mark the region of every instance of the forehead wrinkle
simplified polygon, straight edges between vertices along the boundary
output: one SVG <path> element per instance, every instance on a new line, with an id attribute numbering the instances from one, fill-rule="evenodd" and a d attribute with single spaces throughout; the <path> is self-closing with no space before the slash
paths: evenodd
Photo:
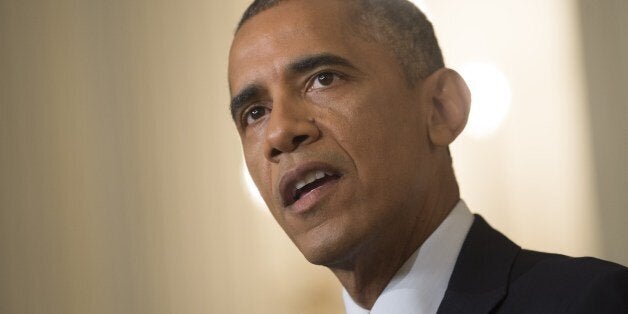
<path id="1" fill-rule="evenodd" d="M 275 77 L 279 76 L 286 63 L 290 62 L 287 55 L 283 54 L 278 55 L 275 51 L 284 51 L 289 49 L 277 36 L 277 34 L 260 34 L 256 31 L 244 34 L 244 30 L 241 30 L 235 38 L 231 48 L 229 60 L 229 72 L 230 82 L 236 89 L 239 81 L 260 82 L 265 81 L 267 77 Z M 267 57 L 274 54 L 272 59 Z"/>
<path id="2" fill-rule="evenodd" d="M 278 0 L 280 1 L 262 11 L 242 25 L 235 34 L 236 40 L 240 42 L 238 50 L 244 51 L 248 45 L 250 49 L 260 49 L 251 47 L 250 43 L 254 42 L 261 43 L 263 47 L 268 47 L 288 41 L 300 38 L 301 39 L 314 36 L 314 39 L 323 39 L 327 37 L 319 34 L 322 29 L 329 29 L 327 33 L 342 37 L 343 41 L 355 37 L 355 31 L 352 27 L 359 12 L 355 1 L 346 0 L 338 1 L 322 1 L 314 3 L 309 0 L 301 1 Z M 289 50 L 289 46 L 284 48 Z"/>
<path id="3" fill-rule="evenodd" d="M 341 66 L 349 68 L 356 69 L 354 65 L 346 59 L 338 55 L 326 52 L 318 53 L 308 54 L 293 61 L 291 63 L 289 66 L 289 71 L 296 73 L 302 73 L 310 71 L 319 67 L 326 66 Z"/>

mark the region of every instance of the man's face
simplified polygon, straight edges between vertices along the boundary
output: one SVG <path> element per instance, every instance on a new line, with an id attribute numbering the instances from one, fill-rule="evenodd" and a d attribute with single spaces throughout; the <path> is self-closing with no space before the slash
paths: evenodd
<path id="1" fill-rule="evenodd" d="M 433 169 L 425 115 L 425 97 L 421 92 L 421 83 L 410 89 L 395 56 L 390 49 L 373 40 L 366 40 L 353 32 L 347 3 L 343 1 L 318 1 L 294 0 L 282 3 L 261 13 L 245 23 L 234 38 L 229 59 L 229 84 L 236 109 L 235 120 L 242 142 L 245 159 L 253 179 L 276 220 L 310 262 L 325 265 L 340 263 L 363 250 L 385 245 L 394 245 L 398 235 L 411 230 L 419 214 L 415 209 L 423 202 Z"/>

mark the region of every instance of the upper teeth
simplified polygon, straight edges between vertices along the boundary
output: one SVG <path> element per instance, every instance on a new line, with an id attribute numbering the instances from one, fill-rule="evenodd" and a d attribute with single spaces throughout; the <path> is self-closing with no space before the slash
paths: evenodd
<path id="1" fill-rule="evenodd" d="M 297 182 L 295 186 L 297 190 L 302 188 L 306 185 L 311 183 L 318 179 L 322 179 L 327 174 L 323 171 L 317 170 L 319 171 L 313 171 L 309 173 L 301 180 Z"/>

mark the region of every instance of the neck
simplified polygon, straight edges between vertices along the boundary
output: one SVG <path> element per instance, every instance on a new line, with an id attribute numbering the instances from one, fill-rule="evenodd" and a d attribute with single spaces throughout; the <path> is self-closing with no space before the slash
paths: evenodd
<path id="1" fill-rule="evenodd" d="M 379 296 L 396 273 L 406 261 L 425 241 L 438 227 L 451 211 L 460 199 L 458 187 L 452 169 L 450 175 L 441 176 L 439 181 L 429 193 L 423 203 L 413 207 L 411 214 L 403 219 L 409 218 L 409 223 L 405 223 L 405 227 L 399 228 L 388 228 L 385 234 L 376 235 L 377 241 L 357 250 L 347 262 L 343 262 L 342 265 L 328 265 L 355 302 L 364 308 L 371 309 Z"/>

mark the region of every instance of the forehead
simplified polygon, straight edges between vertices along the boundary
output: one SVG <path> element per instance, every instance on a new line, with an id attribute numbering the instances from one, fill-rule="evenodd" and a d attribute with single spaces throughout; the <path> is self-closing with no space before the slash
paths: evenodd
<path id="1" fill-rule="evenodd" d="M 324 0 L 315 1 L 307 0 L 293 0 L 282 2 L 276 6 L 260 13 L 247 21 L 237 33 L 232 44 L 229 59 L 229 80 L 233 91 L 234 85 L 241 80 L 253 80 L 259 71 L 271 71 L 280 72 L 284 65 L 304 55 L 320 53 L 332 53 L 343 56 L 355 55 L 359 41 L 351 24 L 352 13 L 351 6 L 347 3 L 352 1 Z"/>

